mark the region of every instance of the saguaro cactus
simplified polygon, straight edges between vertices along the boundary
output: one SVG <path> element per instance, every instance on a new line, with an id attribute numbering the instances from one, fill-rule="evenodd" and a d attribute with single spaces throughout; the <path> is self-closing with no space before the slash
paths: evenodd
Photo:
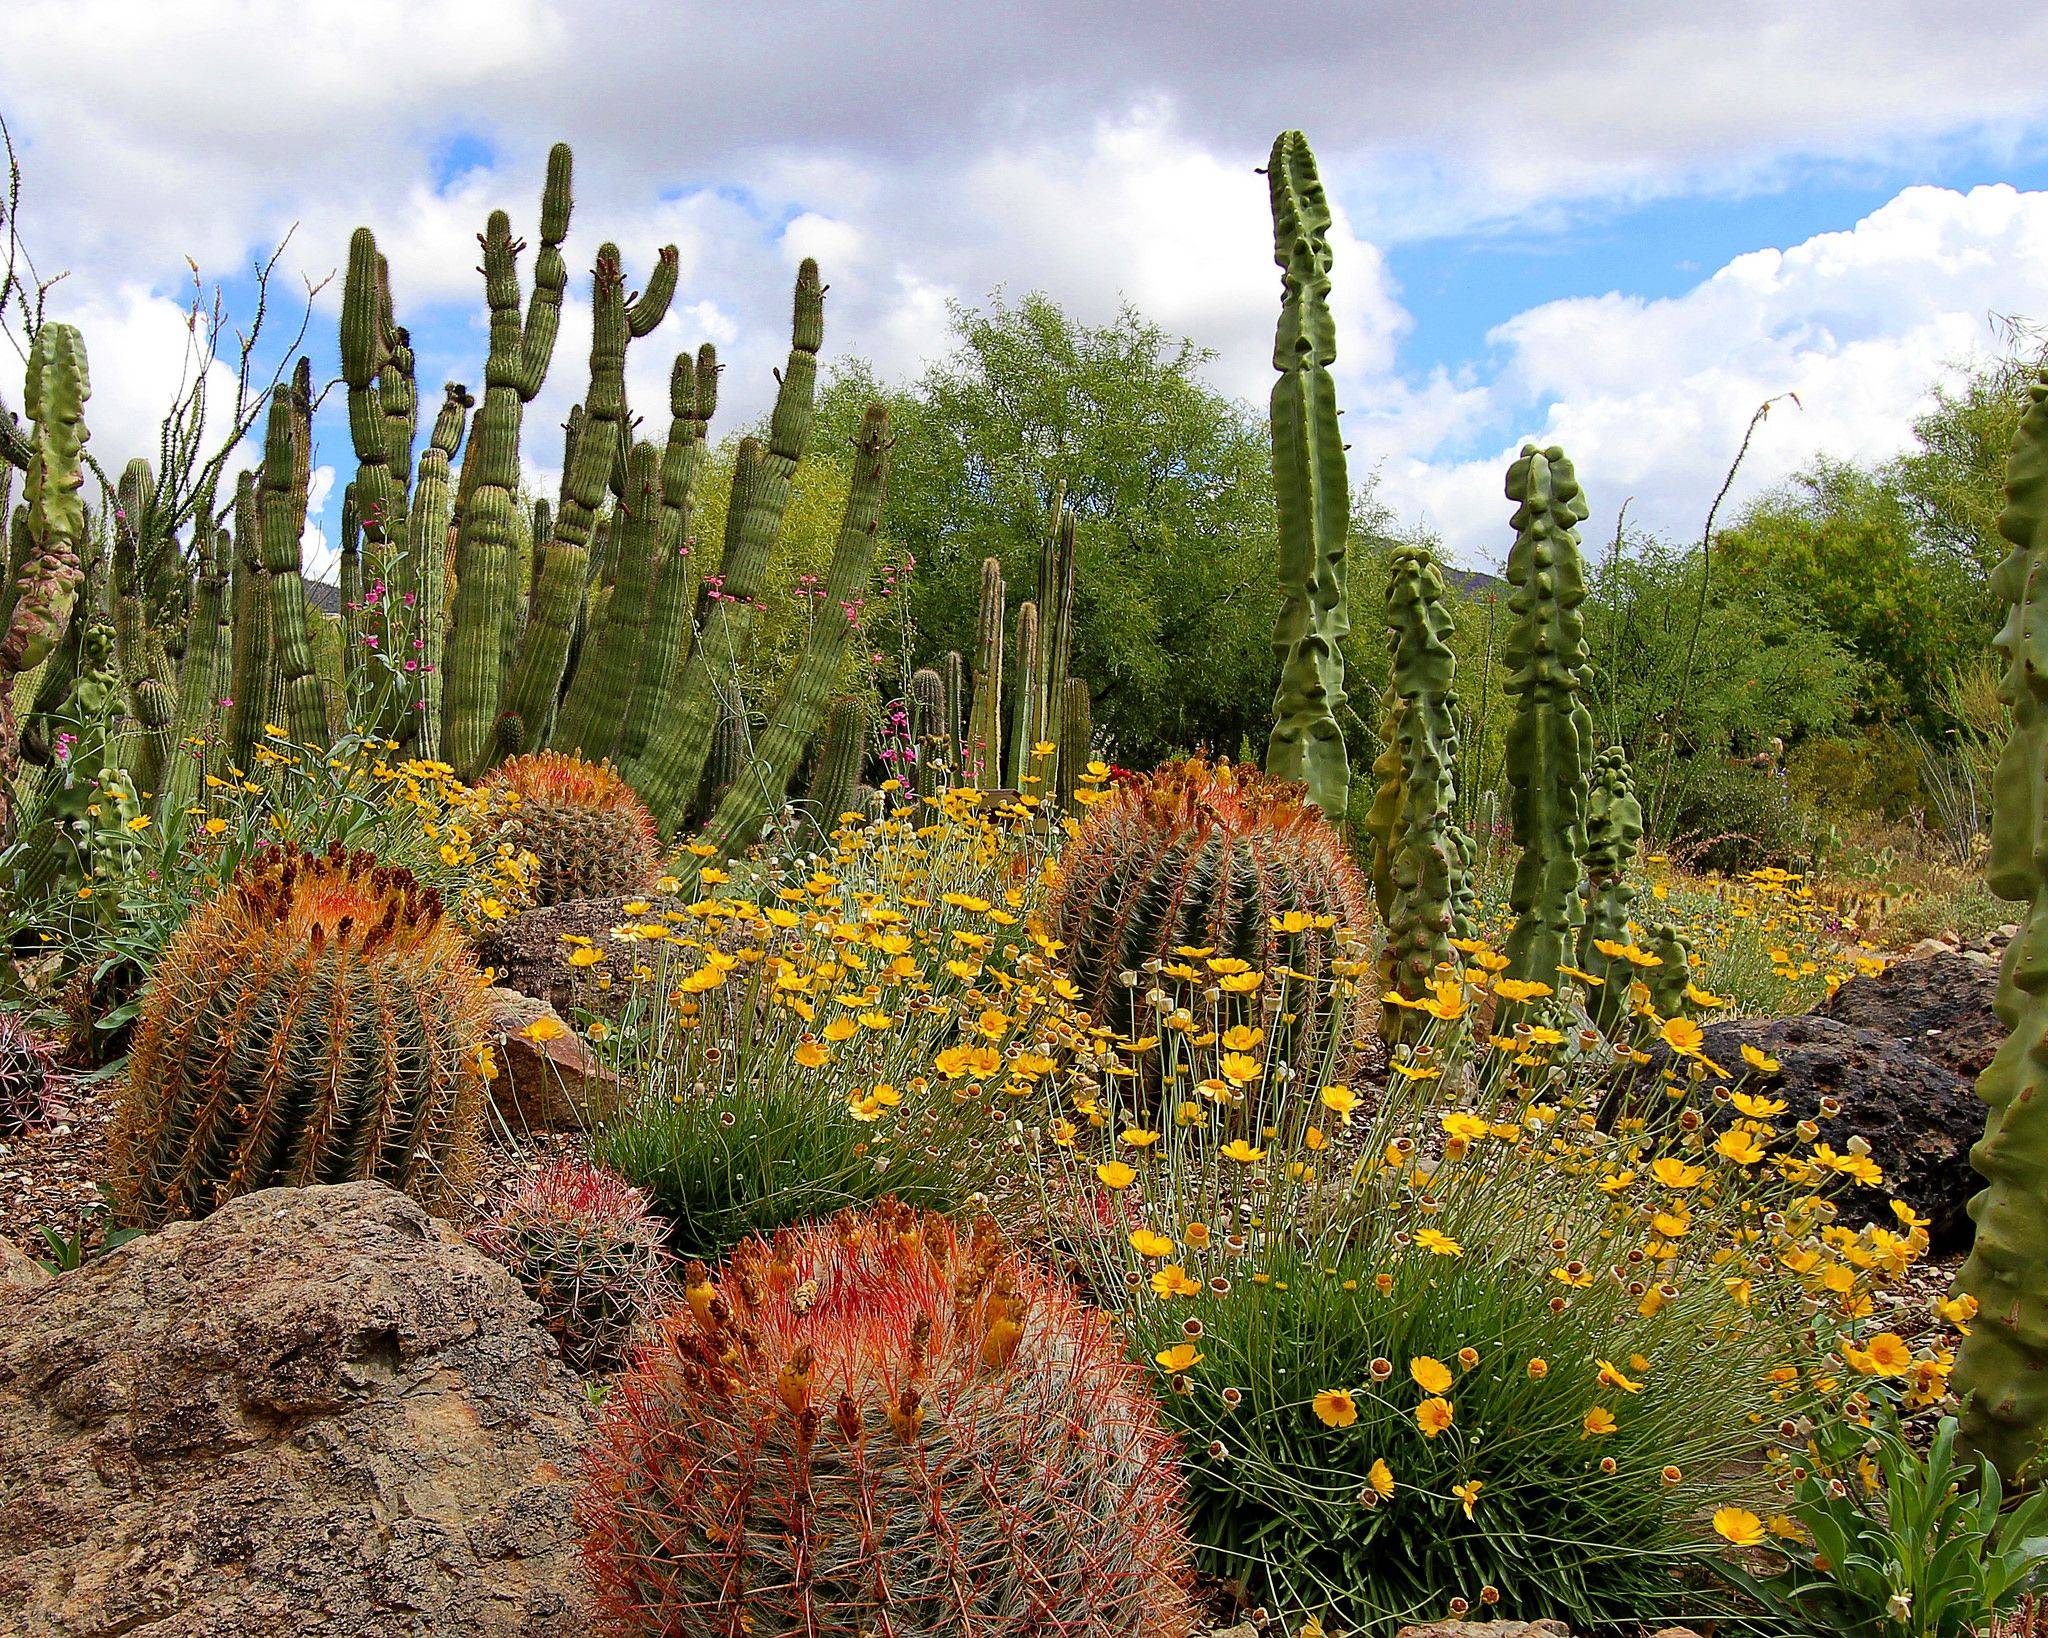
<path id="1" fill-rule="evenodd" d="M 1275 233 L 1275 256 L 1283 272 L 1283 296 L 1273 355 L 1278 378 L 1271 396 L 1272 458 L 1278 533 L 1278 578 L 1284 599 L 1272 642 L 1281 667 L 1266 761 L 1268 773 L 1306 784 L 1312 799 L 1333 822 L 1342 822 L 1348 795 L 1348 762 L 1337 714 L 1347 698 L 1341 641 L 1347 632 L 1346 551 L 1350 498 L 1331 367 L 1336 357 L 1335 324 L 1328 301 L 1331 284 L 1330 211 L 1313 156 L 1302 133 L 1288 130 L 1275 141 L 1267 171 Z"/>
<path id="2" fill-rule="evenodd" d="M 1995 771 L 1988 882 L 1995 895 L 2027 904 L 2024 923 L 2005 953 L 1995 1007 L 2010 1032 L 1976 1085 L 1989 1110 L 1985 1135 L 1972 1149 L 1970 1160 L 1987 1185 L 1969 1204 L 1976 1239 L 1955 1284 L 1978 1301 L 1979 1312 L 1959 1352 L 1952 1386 L 1967 1396 L 1962 1432 L 1965 1443 L 2013 1479 L 2040 1477 L 2048 1428 L 2048 863 L 2048 601 L 2048 370 L 2035 381 L 2009 457 L 1999 532 L 2011 549 L 1991 580 L 2007 611 L 1995 643 L 2006 664 L 1999 694 L 2012 713 L 2012 729 Z"/>
<path id="3" fill-rule="evenodd" d="M 1627 960 L 1602 953 L 1599 943 L 1627 943 L 1634 893 L 1626 878 L 1644 831 L 1644 815 L 1624 749 L 1612 746 L 1597 757 L 1587 800 L 1584 900 L 1584 913 L 1578 941 L 1577 966 L 1602 982 L 1588 995 L 1588 1015 L 1604 1030 L 1610 1030 L 1627 1016 L 1627 992 L 1634 973 Z"/>
<path id="4" fill-rule="evenodd" d="M 1507 565 L 1513 623 L 1504 652 L 1510 675 L 1505 688 L 1517 703 L 1505 745 L 1513 830 L 1521 852 L 1509 892 L 1516 919 L 1505 946 L 1511 977 L 1556 988 L 1576 923 L 1584 824 L 1586 762 L 1591 753 L 1591 722 L 1580 695 L 1588 659 L 1580 610 L 1586 594 L 1577 528 L 1589 510 L 1569 461 L 1560 448 L 1540 450 L 1531 443 L 1510 467 L 1506 487 L 1517 535 Z"/>
<path id="5" fill-rule="evenodd" d="M 1387 931 L 1381 958 L 1385 985 L 1410 1000 L 1423 996 L 1438 966 L 1455 958 L 1450 944 L 1464 856 L 1455 832 L 1457 735 L 1452 628 L 1440 569 L 1426 549 L 1410 546 L 1395 551 L 1385 599 L 1392 658 L 1388 692 L 1387 745 L 1375 767 L 1382 776 L 1365 824 L 1373 837 L 1375 889 Z M 1382 1011 L 1381 1031 L 1391 1041 L 1413 1031 L 1422 1015 L 1412 1009 L 1389 1006 Z"/>

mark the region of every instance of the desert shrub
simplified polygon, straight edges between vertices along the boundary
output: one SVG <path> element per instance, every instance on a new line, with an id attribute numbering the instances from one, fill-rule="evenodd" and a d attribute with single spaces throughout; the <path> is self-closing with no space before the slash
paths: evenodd
<path id="1" fill-rule="evenodd" d="M 1536 1022 L 1491 1039 L 1471 1032 L 1501 963 L 1476 944 L 1465 976 L 1446 974 L 1421 1006 L 1430 1030 L 1396 1058 L 1383 1095 L 1300 1076 L 1263 1041 L 1242 1000 L 1201 977 L 1169 994 L 1159 1029 L 1186 1042 L 1193 1093 L 1174 1112 L 1198 1137 L 1166 1143 L 1129 1100 L 1117 1050 L 1096 1038 L 1076 1046 L 1095 1066 L 1036 1142 L 1052 1189 L 1096 1203 L 1097 1232 L 1073 1237 L 1091 1287 L 1113 1302 L 1160 1377 L 1163 1405 L 1187 1446 L 1193 1526 L 1208 1570 L 1241 1579 L 1279 1615 L 1381 1633 L 1406 1620 L 1479 1610 L 1599 1627 L 1653 1618 L 1681 1602 L 1720 1544 L 1706 1522 L 1721 1508 L 1771 1510 L 1788 1419 L 1821 1414 L 1828 1386 L 1855 1369 L 1894 1369 L 1896 1337 L 1866 1347 L 1872 1294 L 1925 1252 L 1926 1231 L 1909 1219 L 1851 1230 L 1821 1198 L 1831 1180 L 1872 1170 L 1860 1155 L 1775 1126 L 1776 1106 L 1728 1087 L 1726 1070 L 1701 1061 L 1696 1024 L 1638 1015 L 1689 1067 L 1651 1108 L 1603 1123 L 1599 1104 L 1613 1050 L 1593 1038 Z M 1695 1106 L 1734 1097 L 1738 1117 L 1715 1138 Z M 1903 1364 L 1938 1394 L 1946 1360 L 1926 1356 Z"/>
<path id="2" fill-rule="evenodd" d="M 872 1212 L 804 1226 L 741 1247 L 715 1280 L 699 1264 L 688 1273 L 687 1300 L 607 1401 L 591 1456 L 584 1505 L 585 1555 L 603 1627 L 614 1634 L 865 1632 L 995 1638 L 1055 1631 L 1094 1638 L 1183 1638 L 1203 1625 L 1188 1591 L 1189 1553 L 1179 1517 L 1180 1481 L 1157 1413 L 1107 1320 L 1004 1246 L 989 1224 L 963 1230 L 888 1202 Z"/>
<path id="3" fill-rule="evenodd" d="M 1669 846 L 1695 869 L 1728 873 L 1768 866 L 1799 869 L 1812 859 L 1813 829 L 1780 770 L 1768 767 L 1720 763 L 1695 768 L 1666 828 Z"/>
<path id="4" fill-rule="evenodd" d="M 614 1175 L 579 1161 L 557 1161 L 515 1181 L 470 1235 L 482 1250 L 508 1268 L 542 1310 L 544 1324 L 572 1369 L 585 1373 L 618 1368 L 641 1322 L 649 1317 L 666 1288 L 662 1225 L 650 1213 L 644 1195 Z"/>

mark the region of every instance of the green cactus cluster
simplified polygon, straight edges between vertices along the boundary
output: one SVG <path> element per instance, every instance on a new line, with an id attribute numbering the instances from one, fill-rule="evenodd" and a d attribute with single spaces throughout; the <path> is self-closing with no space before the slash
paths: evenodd
<path id="1" fill-rule="evenodd" d="M 437 895 L 404 872 L 335 845 L 324 855 L 268 849 L 181 927 L 151 973 L 109 1143 L 110 1188 L 122 1219 L 148 1228 L 207 1213 L 228 1199 L 259 1188 L 374 1179 L 402 1189 L 436 1210 L 458 1211 L 467 1201 L 484 1118 L 488 1008 L 484 979 L 460 932 L 446 920 Z"/>
<path id="2" fill-rule="evenodd" d="M 1644 816 L 1625 751 L 1611 746 L 1596 757 L 1586 797 L 1583 907 L 1575 965 L 1597 980 L 1586 1002 L 1589 1015 L 1602 1030 L 1611 1031 L 1627 1017 L 1628 988 L 1636 975 L 1628 960 L 1604 952 L 1599 946 L 1632 943 L 1630 924 L 1636 893 L 1628 878 L 1644 831 Z"/>

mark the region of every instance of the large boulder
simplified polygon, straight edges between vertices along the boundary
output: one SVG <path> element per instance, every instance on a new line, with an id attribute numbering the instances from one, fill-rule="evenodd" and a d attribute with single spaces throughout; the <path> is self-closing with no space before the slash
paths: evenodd
<path id="1" fill-rule="evenodd" d="M 1927 956 L 1895 963 L 1874 976 L 1850 978 L 1818 1011 L 1843 1023 L 1885 1034 L 1940 1062 L 1963 1077 L 1974 1080 L 1989 1063 L 2005 1033 L 1992 1008 L 1998 977 L 1996 957 L 1981 950 L 1941 950 Z"/>
<path id="2" fill-rule="evenodd" d="M 242 1638 L 267 1632 L 309 1638 L 577 1635 L 585 1631 L 573 1527 L 575 1472 L 589 1405 L 512 1276 L 406 1197 L 376 1183 L 247 1194 L 202 1221 L 174 1224 L 49 1281 L 11 1292 L 0 1342 L 0 1604 L 10 1632 L 60 1638 Z"/>
<path id="3" fill-rule="evenodd" d="M 490 1094 L 497 1113 L 512 1131 L 523 1134 L 551 1131 L 589 1130 L 608 1114 L 618 1100 L 620 1084 L 583 1037 L 566 1024 L 549 1002 L 503 986 L 488 990 L 491 1009 L 491 1036 L 500 1072 L 490 1083 Z"/>
<path id="4" fill-rule="evenodd" d="M 1847 1187 L 1833 1194 L 1845 1221 L 1895 1223 L 1887 1204 L 1898 1197 L 1930 1220 L 1929 1233 L 1934 1250 L 1942 1252 L 1966 1247 L 1971 1233 L 1966 1204 L 1981 1182 L 1968 1163 L 1968 1151 L 1984 1128 L 1984 1111 L 1971 1079 L 1891 1036 L 1816 1013 L 1780 1019 L 1735 1020 L 1705 1027 L 1703 1052 L 1750 1088 L 1786 1102 L 1780 1123 L 1816 1118 L 1822 1139 L 1841 1152 L 1852 1137 L 1862 1137 L 1884 1175 L 1883 1188 Z M 1741 1055 L 1747 1044 L 1778 1065 L 1769 1073 L 1749 1069 Z M 1819 1114 L 1823 1098 L 1839 1106 L 1833 1117 Z"/>

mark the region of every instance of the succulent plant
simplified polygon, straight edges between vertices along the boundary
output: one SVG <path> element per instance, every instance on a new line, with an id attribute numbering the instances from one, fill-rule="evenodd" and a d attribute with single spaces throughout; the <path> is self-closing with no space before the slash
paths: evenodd
<path id="1" fill-rule="evenodd" d="M 497 821 L 497 838 L 534 855 L 533 902 L 545 906 L 582 898 L 629 896 L 651 888 L 659 872 L 660 856 L 653 819 L 643 802 L 608 763 L 592 763 L 579 756 L 547 751 L 516 757 L 500 765 L 482 783 L 487 790 L 515 794 L 518 803 Z"/>
<path id="2" fill-rule="evenodd" d="M 0 1011 L 0 1138 L 13 1138 L 46 1119 L 55 1081 L 55 1055 L 53 1047 L 15 1013 Z"/>
<path id="3" fill-rule="evenodd" d="M 1271 1032 L 1288 1029 L 1281 1056 L 1298 1068 L 1348 1065 L 1369 999 L 1337 972 L 1343 936 L 1363 932 L 1371 918 L 1371 891 L 1340 834 L 1298 785 L 1245 767 L 1191 757 L 1112 788 L 1088 810 L 1062 859 L 1047 911 L 1047 929 L 1064 947 L 1063 959 L 1082 1005 L 1127 1039 L 1153 1033 L 1144 996 L 1159 966 L 1185 946 L 1246 962 L 1269 977 L 1261 993 Z"/>
<path id="4" fill-rule="evenodd" d="M 1190 1550 L 1180 1517 L 1181 1483 L 1155 1407 L 1108 1319 L 1084 1306 L 1066 1285 L 1010 1252 L 985 1222 L 971 1230 L 886 1202 L 877 1210 L 798 1227 L 741 1247 L 715 1280 L 699 1263 L 686 1271 L 686 1298 L 606 1400 L 587 1468 L 583 1546 L 601 1629 L 614 1634 L 891 1633 L 900 1638 L 1015 1638 L 1056 1633 L 1076 1638 L 1183 1638 L 1203 1625 L 1189 1592 Z"/>
<path id="5" fill-rule="evenodd" d="M 109 1168 L 115 1204 L 125 1220 L 149 1227 L 209 1212 L 227 1199 L 267 1186 L 380 1180 L 411 1194 L 432 1209 L 453 1211 L 465 1200 L 483 1121 L 488 1008 L 483 977 L 460 932 L 445 919 L 439 898 L 405 871 L 336 845 L 323 855 L 269 848 L 191 916 L 165 949 L 146 987 L 126 1080 L 110 1135 Z"/>
<path id="6" fill-rule="evenodd" d="M 556 1161 L 517 1180 L 470 1235 L 482 1250 L 511 1270 L 542 1311 L 545 1326 L 559 1344 L 565 1362 L 582 1374 L 613 1370 L 623 1364 L 636 1331 L 656 1308 L 666 1288 L 662 1231 L 643 1194 L 614 1174 L 580 1160 Z"/>

